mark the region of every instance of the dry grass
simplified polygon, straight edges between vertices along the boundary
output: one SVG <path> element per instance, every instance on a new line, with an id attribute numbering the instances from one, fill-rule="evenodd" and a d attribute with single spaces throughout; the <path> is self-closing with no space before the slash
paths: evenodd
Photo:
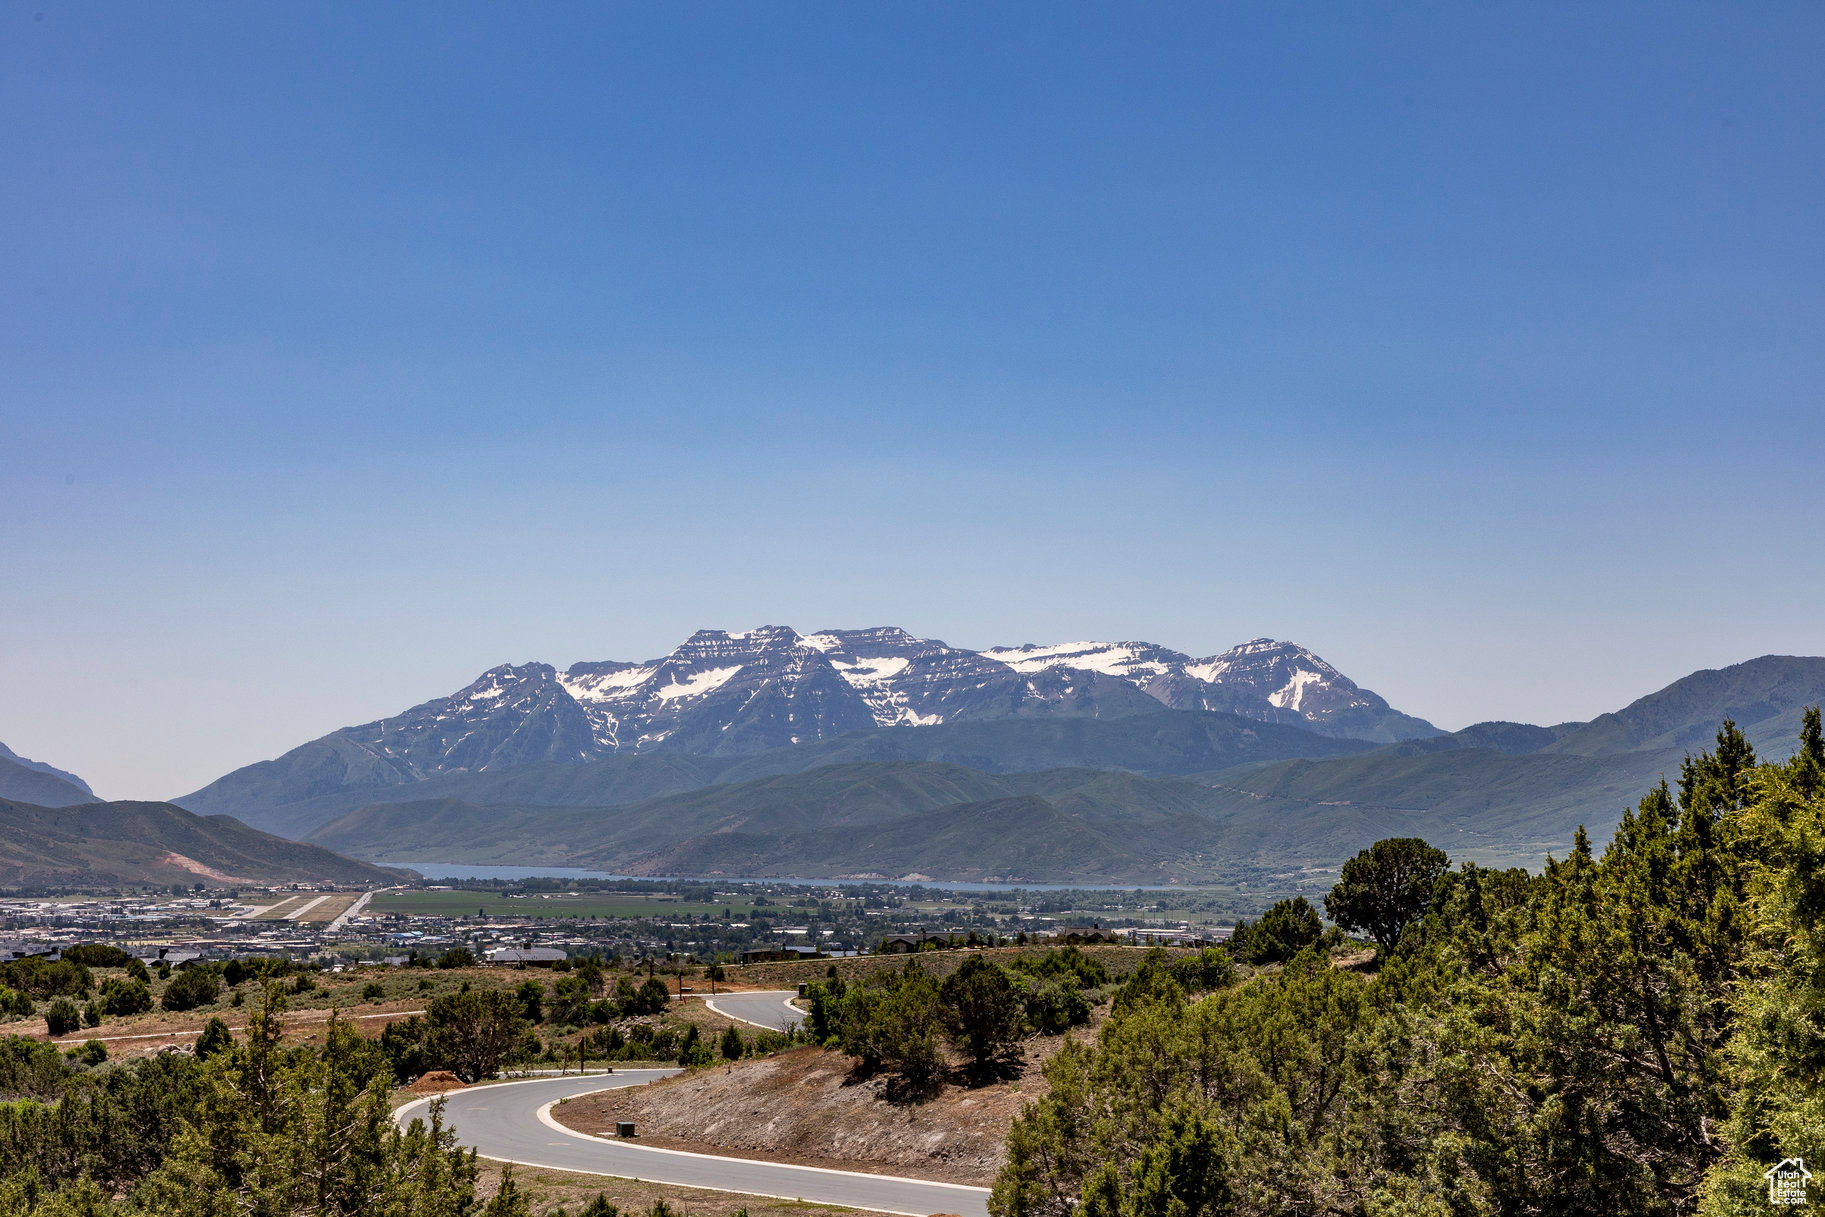
<path id="1" fill-rule="evenodd" d="M 745 1212 L 750 1217 L 825 1217 L 832 1214 L 868 1214 L 872 1211 L 680 1187 L 609 1176 L 597 1176 L 517 1166 L 512 1169 L 516 1186 L 535 1195 L 532 1211 L 538 1217 L 554 1216 L 560 1208 L 573 1215 L 600 1193 L 629 1217 L 645 1217 L 661 1199 L 676 1217 L 732 1217 Z M 478 1194 L 487 1199 L 498 1190 L 502 1165 L 484 1160 Z"/>
<path id="2" fill-rule="evenodd" d="M 740 987 L 763 989 L 791 989 L 802 983 L 823 979 L 834 966 L 837 975 L 849 982 L 886 970 L 898 970 L 910 959 L 916 959 L 928 974 L 941 978 L 956 970 L 965 958 L 975 954 L 1005 964 L 1018 957 L 1039 957 L 1058 948 L 1054 943 L 1022 946 L 936 950 L 910 955 L 869 955 L 840 959 L 774 962 L 745 965 L 731 970 L 731 978 Z M 1097 945 L 1077 948 L 1085 955 L 1100 961 L 1111 977 L 1118 980 L 1132 972 L 1149 950 L 1156 948 L 1125 946 Z M 1183 948 L 1164 948 L 1173 957 L 1196 952 Z"/>
<path id="3" fill-rule="evenodd" d="M 305 1043 L 320 1037 L 333 1009 L 364 1035 L 377 1036 L 388 1023 L 418 1012 L 440 994 L 457 991 L 466 982 L 476 988 L 516 988 L 527 976 L 511 969 L 485 968 L 443 970 L 363 968 L 340 973 L 311 974 L 315 987 L 303 993 L 286 992 L 287 1040 Z M 242 1005 L 233 1005 L 235 990 L 224 989 L 218 1002 L 178 1014 L 156 1008 L 146 1014 L 106 1018 L 100 1028 L 86 1028 L 54 1042 L 67 1048 L 95 1038 L 107 1042 L 112 1056 L 150 1055 L 171 1044 L 188 1044 L 212 1017 L 220 1017 L 233 1028 L 241 1028 L 261 1000 L 260 984 L 250 981 L 239 986 Z M 3 1030 L 44 1039 L 49 1037 L 43 1017 L 7 1024 Z M 384 994 L 378 1002 L 361 996 L 368 984 L 380 984 Z M 126 973 L 111 969 L 94 969 L 97 982 Z M 152 989 L 156 1001 L 167 983 L 154 978 Z"/>

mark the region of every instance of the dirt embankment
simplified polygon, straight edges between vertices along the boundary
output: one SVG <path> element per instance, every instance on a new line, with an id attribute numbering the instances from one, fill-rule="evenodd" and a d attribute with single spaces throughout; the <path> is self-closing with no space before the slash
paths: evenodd
<path id="1" fill-rule="evenodd" d="M 988 1186 L 1005 1161 L 1005 1141 L 1010 1124 L 1023 1105 L 1046 1091 L 1039 1065 L 1062 1045 L 1062 1038 L 1028 1040 L 1023 1075 L 985 1088 L 946 1086 L 934 1099 L 918 1104 L 895 1104 L 884 1099 L 884 1079 L 852 1080 L 848 1057 L 815 1047 L 698 1070 L 646 1086 L 604 1092 L 560 1104 L 552 1113 L 567 1128 L 612 1137 L 616 1121 L 635 1121 L 641 1142 L 659 1147 Z"/>

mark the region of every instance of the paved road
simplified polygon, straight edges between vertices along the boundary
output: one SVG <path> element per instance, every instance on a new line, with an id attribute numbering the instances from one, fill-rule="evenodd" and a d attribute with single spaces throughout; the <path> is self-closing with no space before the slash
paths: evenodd
<path id="1" fill-rule="evenodd" d="M 759 992 L 724 993 L 705 997 L 706 1005 L 711 1009 L 732 1019 L 771 1030 L 784 1031 L 804 1018 L 804 1012 L 788 1004 L 796 991 L 758 991 Z"/>
<path id="2" fill-rule="evenodd" d="M 987 1189 L 959 1185 L 689 1153 L 588 1136 L 563 1127 L 550 1117 L 549 1108 L 561 1099 L 612 1088 L 650 1082 L 678 1070 L 656 1069 L 500 1083 L 453 1092 L 448 1096 L 445 1119 L 463 1143 L 474 1146 L 484 1157 L 550 1169 L 634 1178 L 651 1182 L 845 1206 L 920 1217 L 928 1214 L 955 1213 L 967 1217 L 987 1217 Z M 396 1115 L 403 1122 L 422 1115 L 429 1098 L 402 1107 Z"/>

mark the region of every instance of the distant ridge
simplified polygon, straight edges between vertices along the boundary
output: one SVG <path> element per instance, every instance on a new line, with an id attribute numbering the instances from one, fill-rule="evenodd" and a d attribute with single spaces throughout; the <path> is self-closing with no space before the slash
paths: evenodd
<path id="1" fill-rule="evenodd" d="M 1120 719 L 1176 710 L 1218 713 L 1320 737 L 1375 743 L 1440 735 L 1432 724 L 1394 710 L 1317 656 L 1291 643 L 1261 638 L 1201 659 L 1149 643 L 1076 643 L 969 651 L 891 627 L 800 633 L 780 625 L 739 632 L 700 630 L 661 659 L 578 663 L 563 671 L 542 662 L 495 667 L 455 694 L 422 703 L 390 718 L 339 730 L 274 759 L 238 770 L 177 801 L 193 810 L 229 813 L 280 832 L 302 834 L 355 805 L 400 796 L 388 790 L 458 774 L 498 773 L 531 765 L 579 766 L 609 758 L 663 753 L 716 758 L 751 756 L 887 728 L 917 729 L 1032 718 Z"/>
<path id="2" fill-rule="evenodd" d="M 322 847 L 290 841 L 254 829 L 228 816 L 201 817 L 165 802 L 93 802 L 55 808 L 0 799 L 0 885 L 33 888 L 85 888 L 140 884 L 266 884 L 315 881 L 386 884 L 399 881 L 401 874 L 339 855 Z"/>
<path id="3" fill-rule="evenodd" d="M 1381 835 L 1422 835 L 1460 858 L 1523 866 L 1566 851 L 1581 824 L 1599 841 L 1656 780 L 1676 777 L 1684 754 L 1708 747 L 1725 717 L 1737 721 L 1766 756 L 1792 752 L 1804 707 L 1825 701 L 1825 658 L 1769 656 L 1689 676 L 1586 724 L 1485 723 L 1385 742 L 1320 733 L 1310 716 L 1328 715 L 1333 732 L 1359 713 L 1386 727 L 1395 712 L 1295 648 L 1261 639 L 1201 662 L 1143 643 L 1035 645 L 964 654 L 893 631 L 806 636 L 779 631 L 694 638 L 690 660 L 669 673 L 595 664 L 585 677 L 618 677 L 626 689 L 654 682 L 680 704 L 645 746 L 602 751 L 590 716 L 610 712 L 558 696 L 577 671 L 498 670 L 464 692 L 368 727 L 340 732 L 218 782 L 206 793 L 286 831 L 360 858 L 579 865 L 625 873 L 746 873 L 816 877 L 906 872 L 953 880 L 1144 882 L 1275 881 L 1331 867 Z M 868 723 L 853 727 L 841 699 L 851 666 L 882 682 Z M 1256 698 L 1254 715 L 1195 708 L 1176 693 L 1201 680 L 1200 700 Z M 878 655 L 869 647 L 916 647 L 944 679 L 908 677 L 917 657 Z"/>
<path id="4" fill-rule="evenodd" d="M 4 744 L 0 742 L 0 799 L 11 799 L 53 806 L 62 806 L 94 801 L 96 797 L 85 781 L 73 774 L 45 763 L 20 757 Z"/>

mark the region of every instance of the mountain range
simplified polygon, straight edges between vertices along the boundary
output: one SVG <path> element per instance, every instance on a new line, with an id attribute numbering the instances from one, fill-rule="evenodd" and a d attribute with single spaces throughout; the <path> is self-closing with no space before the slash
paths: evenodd
<path id="1" fill-rule="evenodd" d="M 86 889 L 199 882 L 260 885 L 297 882 L 396 883 L 403 876 L 320 847 L 261 832 L 227 815 L 201 816 L 166 802 L 102 802 L 81 777 L 46 763 L 23 758 L 0 743 L 0 886 L 53 889 Z"/>
<path id="2" fill-rule="evenodd" d="M 394 801 L 398 788 L 454 775 L 490 774 L 531 765 L 584 766 L 609 758 L 664 754 L 708 758 L 743 757 L 887 729 L 897 733 L 1019 719 L 1112 719 L 1156 715 L 1164 709 L 1226 715 L 1283 742 L 1277 756 L 1322 755 L 1321 739 L 1380 742 L 1440 735 L 1432 724 L 1396 711 L 1313 654 L 1291 643 L 1258 639 L 1202 660 L 1149 643 L 1081 643 L 966 651 L 892 627 L 800 633 L 774 625 L 744 632 L 698 631 L 664 658 L 642 662 L 585 662 L 562 671 L 542 662 L 493 667 L 465 688 L 383 720 L 341 729 L 269 761 L 247 766 L 177 801 L 194 810 L 229 813 L 272 831 L 303 835 L 363 801 Z M 1272 746 L 1255 759 L 1277 759 Z"/>
<path id="3" fill-rule="evenodd" d="M 19 756 L 4 744 L 0 742 L 0 798 L 49 806 L 62 806 L 95 801 L 96 797 L 85 781 L 75 775 L 43 762 L 30 760 Z"/>
<path id="4" fill-rule="evenodd" d="M 141 885 L 238 884 L 258 885 L 321 881 L 383 885 L 400 882 L 402 874 L 337 855 L 328 849 L 259 832 L 228 816 L 201 817 L 168 803 L 92 801 L 54 808 L 0 799 L 0 883 L 18 888 L 87 889 Z"/>
<path id="5" fill-rule="evenodd" d="M 1393 708 L 1302 647 L 1261 638 L 1202 660 L 1149 643 L 1081 643 L 961 650 L 890 627 L 809 633 L 772 626 L 742 633 L 701 631 L 660 661 L 498 666 L 462 690 L 374 723 L 344 729 L 228 775 L 178 802 L 367 859 L 584 865 L 621 873 L 905 877 L 1133 883 L 1256 879 L 1330 867 L 1382 835 L 1423 835 L 1459 857 L 1530 865 L 1566 848 L 1580 823 L 1601 839 L 1626 807 L 1732 716 L 1764 752 L 1791 752 L 1803 706 L 1825 700 L 1825 659 L 1773 656 L 1691 676 L 1587 724 L 1481 723 L 1451 734 Z"/>

